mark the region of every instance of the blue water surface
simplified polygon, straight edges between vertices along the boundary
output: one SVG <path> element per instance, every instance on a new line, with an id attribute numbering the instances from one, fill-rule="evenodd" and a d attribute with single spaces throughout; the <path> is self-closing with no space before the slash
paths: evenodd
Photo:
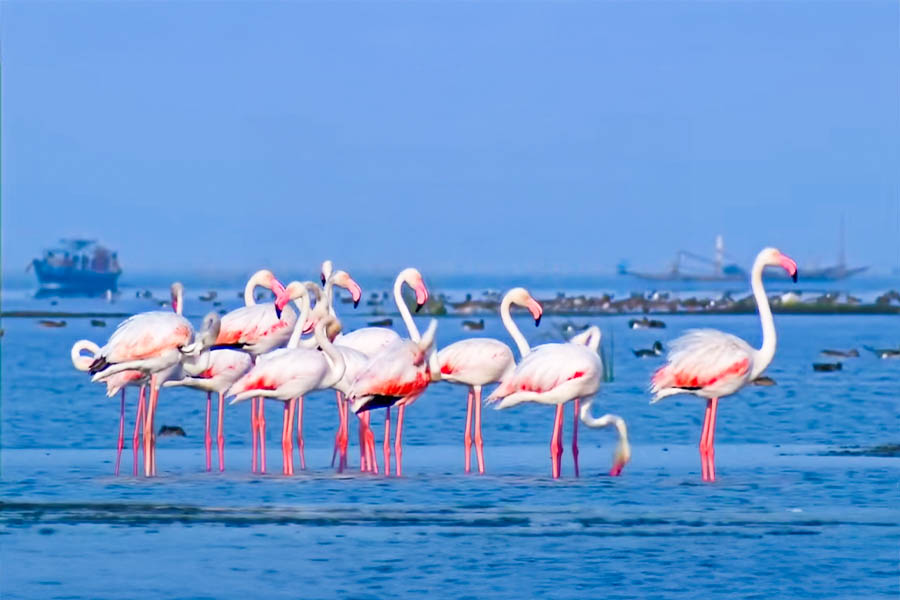
<path id="1" fill-rule="evenodd" d="M 68 351 L 75 340 L 87 337 L 102 343 L 114 327 L 92 327 L 87 319 L 69 318 L 64 328 L 41 328 L 35 319 L 3 319 L 0 433 L 0 594 L 4 598 L 381 598 L 385 597 L 518 598 L 541 596 L 557 598 L 896 598 L 898 594 L 898 459 L 866 452 L 877 445 L 897 444 L 900 361 L 879 360 L 861 346 L 896 346 L 900 337 L 898 317 L 854 316 L 776 316 L 779 350 L 768 373 L 778 385 L 749 388 L 720 403 L 716 454 L 718 482 L 702 484 L 696 447 L 703 414 L 702 400 L 681 396 L 650 406 L 646 383 L 661 359 L 636 359 L 630 350 L 669 340 L 692 327 L 717 327 L 759 344 L 759 322 L 755 316 L 672 316 L 663 330 L 630 330 L 627 317 L 547 318 L 537 330 L 524 316 L 518 321 L 533 344 L 560 339 L 562 321 L 599 324 L 615 375 L 599 392 L 594 413 L 613 412 L 627 419 L 634 457 L 620 478 L 608 477 L 615 432 L 579 428 L 581 477 L 573 477 L 570 447 L 572 411 L 567 411 L 562 480 L 551 480 L 548 447 L 554 410 L 536 405 L 483 413 L 487 475 L 463 474 L 464 388 L 438 383 L 407 411 L 403 478 L 359 474 L 355 423 L 351 422 L 350 470 L 339 475 L 329 465 L 337 416 L 331 392 L 308 396 L 304 422 L 309 469 L 292 477 L 281 476 L 280 408 L 273 402 L 268 409 L 268 475 L 249 473 L 249 403 L 226 409 L 227 471 L 204 473 L 202 448 L 205 395 L 190 390 L 166 389 L 161 395 L 157 423 L 182 426 L 186 438 L 159 438 L 159 478 L 131 477 L 131 447 L 127 440 L 122 477 L 111 476 L 120 405 L 70 366 Z M 844 360 L 840 373 L 814 373 L 811 366 L 823 348 L 860 348 L 862 357 Z M 474 335 L 461 329 L 459 317 L 440 318 L 439 345 Z M 354 329 L 372 318 L 341 308 L 345 328 Z M 488 316 L 483 334 L 509 341 L 498 319 Z M 380 457 L 382 415 L 373 413 L 373 420 Z M 133 424 L 135 393 L 128 391 L 128 429 Z"/>

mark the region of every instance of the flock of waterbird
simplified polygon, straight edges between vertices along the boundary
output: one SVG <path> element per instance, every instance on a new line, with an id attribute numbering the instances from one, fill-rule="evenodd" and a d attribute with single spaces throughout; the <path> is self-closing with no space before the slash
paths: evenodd
<path id="1" fill-rule="evenodd" d="M 384 408 L 383 474 L 391 475 L 391 408 L 397 409 L 393 449 L 395 475 L 402 475 L 402 433 L 405 411 L 430 385 L 443 381 L 468 387 L 465 433 L 465 471 L 470 473 L 473 444 L 479 473 L 485 472 L 481 418 L 483 386 L 499 384 L 484 402 L 503 410 L 528 401 L 556 407 L 550 447 L 552 476 L 559 478 L 563 451 L 562 430 L 566 403 L 574 403 L 572 453 L 578 475 L 578 421 L 592 428 L 613 426 L 619 435 L 610 475 L 619 475 L 631 456 L 625 420 L 611 413 L 598 418 L 591 415 L 592 400 L 599 388 L 603 370 L 599 354 L 600 330 L 594 325 L 568 341 L 531 347 L 511 317 L 512 304 L 527 309 L 539 325 L 543 308 L 523 287 L 507 291 L 500 306 L 501 319 L 517 348 L 520 360 L 504 342 L 484 337 L 465 339 L 442 348 L 436 348 L 436 319 L 421 334 L 401 293 L 405 284 L 415 292 L 416 312 L 428 301 L 428 291 L 420 272 L 412 267 L 401 271 L 394 282 L 394 300 L 408 332 L 406 339 L 387 327 L 367 327 L 344 333 L 334 307 L 334 286 L 347 290 L 357 305 L 362 291 L 346 271 L 334 270 L 331 261 L 323 262 L 320 283 L 295 281 L 285 286 L 268 270 L 259 270 L 247 282 L 244 293 L 245 306 L 221 316 L 210 312 L 197 331 L 182 314 L 183 288 L 178 282 L 172 286 L 172 311 L 153 311 L 134 315 L 120 324 L 103 348 L 88 340 L 77 341 L 70 352 L 75 368 L 92 374 L 92 381 L 106 383 L 108 397 L 121 393 L 119 432 L 115 470 L 118 475 L 125 434 L 125 387 L 140 387 L 133 437 L 134 475 L 138 473 L 139 440 L 145 477 L 157 475 L 154 422 L 161 387 L 186 386 L 207 392 L 205 449 L 207 471 L 212 470 L 211 395 L 218 394 L 217 454 L 219 471 L 225 469 L 223 420 L 225 397 L 233 397 L 231 404 L 251 400 L 251 471 L 266 473 L 265 400 L 279 400 L 283 407 L 282 440 L 283 474 L 294 474 L 294 422 L 301 470 L 306 468 L 303 437 L 303 397 L 316 390 L 335 389 L 339 421 L 332 464 L 337 457 L 339 471 L 348 466 L 349 411 L 356 413 L 359 423 L 360 471 L 379 473 L 369 411 Z M 766 266 L 782 266 L 796 282 L 797 264 L 775 248 L 764 248 L 756 258 L 751 273 L 751 285 L 762 323 L 763 343 L 758 350 L 733 335 L 710 329 L 691 330 L 671 344 L 666 364 L 653 374 L 650 386 L 654 402 L 671 395 L 690 394 L 707 399 L 700 449 L 703 480 L 715 481 L 714 438 L 718 399 L 735 393 L 760 376 L 775 356 L 776 336 L 771 310 L 761 281 Z M 254 293 L 260 285 L 275 294 L 272 302 L 257 304 Z"/>

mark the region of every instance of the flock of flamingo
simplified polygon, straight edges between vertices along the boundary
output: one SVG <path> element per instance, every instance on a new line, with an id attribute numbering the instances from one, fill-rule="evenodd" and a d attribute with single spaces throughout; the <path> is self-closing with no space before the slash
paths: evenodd
<path id="1" fill-rule="evenodd" d="M 481 428 L 482 391 L 485 385 L 500 384 L 483 402 L 504 410 L 527 401 L 556 407 L 550 447 L 552 476 L 560 477 L 564 406 L 571 401 L 574 406 L 572 453 L 578 475 L 578 422 L 593 428 L 614 426 L 619 434 L 610 475 L 619 475 L 631 456 L 625 420 L 615 414 L 593 417 L 590 404 L 601 382 L 600 331 L 595 325 L 566 342 L 531 346 L 510 316 L 511 305 L 524 306 L 539 325 L 543 308 L 523 287 L 507 291 L 500 306 L 501 319 L 518 350 L 519 362 L 507 344 L 492 338 L 469 338 L 438 349 L 435 342 L 436 319 L 421 334 L 401 293 L 405 284 L 415 292 L 416 312 L 428 301 L 428 291 L 419 271 L 410 267 L 400 272 L 393 286 L 394 300 L 408 332 L 406 339 L 387 328 L 367 327 L 344 333 L 334 307 L 334 285 L 348 290 L 356 307 L 362 291 L 346 271 L 334 270 L 331 261 L 323 262 L 320 283 L 295 281 L 285 286 L 268 270 L 259 270 L 248 280 L 244 292 L 245 306 L 220 316 L 210 312 L 197 332 L 182 314 L 183 287 L 173 283 L 171 311 L 153 311 L 134 315 L 120 324 L 103 348 L 88 340 L 77 341 L 70 352 L 75 369 L 91 373 L 93 381 L 106 383 L 109 398 L 122 393 L 115 472 L 118 476 L 125 435 L 125 387 L 140 387 L 133 437 L 134 475 L 138 473 L 138 448 L 140 443 L 144 476 L 157 475 L 154 420 L 161 387 L 186 386 L 207 392 L 205 448 L 207 472 L 212 469 L 211 394 L 218 393 L 217 455 L 219 471 L 225 469 L 223 420 L 225 397 L 234 397 L 230 404 L 251 401 L 252 471 L 266 473 L 265 400 L 279 400 L 283 405 L 282 446 L 284 475 L 294 474 L 294 421 L 301 470 L 306 468 L 303 437 L 303 397 L 314 390 L 335 389 L 339 421 L 332 463 L 337 459 L 339 471 L 347 467 L 350 410 L 359 418 L 360 471 L 378 473 L 374 435 L 370 421 L 371 410 L 384 408 L 383 474 L 391 475 L 391 408 L 397 407 L 393 446 L 394 474 L 402 476 L 402 432 L 405 410 L 432 384 L 443 381 L 468 387 L 465 433 L 465 471 L 470 473 L 473 442 L 479 474 L 486 471 Z M 797 281 L 797 264 L 775 248 L 765 248 L 758 255 L 751 271 L 751 285 L 762 323 L 763 343 L 758 350 L 733 335 L 710 329 L 692 330 L 673 342 L 666 362 L 651 378 L 652 403 L 670 395 L 689 394 L 708 399 L 699 448 L 703 481 L 715 481 L 714 438 L 718 399 L 735 393 L 760 375 L 775 357 L 776 336 L 772 315 L 761 279 L 765 266 L 781 266 Z M 253 293 L 259 285 L 273 291 L 274 301 L 257 304 Z"/>

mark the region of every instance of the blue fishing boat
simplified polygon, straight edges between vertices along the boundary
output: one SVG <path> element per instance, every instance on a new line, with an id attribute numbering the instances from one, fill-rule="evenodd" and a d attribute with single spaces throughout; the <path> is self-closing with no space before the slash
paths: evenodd
<path id="1" fill-rule="evenodd" d="M 92 240 L 80 239 L 62 239 L 57 247 L 45 250 L 42 257 L 31 262 L 28 266 L 34 268 L 40 288 L 39 294 L 83 294 L 90 295 L 117 291 L 117 281 L 122 272 L 116 253 Z"/>

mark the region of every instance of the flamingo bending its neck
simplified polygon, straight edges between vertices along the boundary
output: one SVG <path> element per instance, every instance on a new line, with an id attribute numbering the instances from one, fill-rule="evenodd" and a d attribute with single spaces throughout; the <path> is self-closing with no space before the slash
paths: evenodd
<path id="1" fill-rule="evenodd" d="M 466 423 L 464 436 L 465 456 L 465 472 L 469 473 L 471 469 L 472 429 L 472 416 L 474 403 L 474 442 L 479 473 L 484 473 L 485 469 L 481 423 L 482 386 L 502 381 L 514 371 L 516 362 L 512 352 L 507 345 L 493 338 L 469 338 L 449 345 L 439 351 L 437 357 L 441 380 L 468 386 Z M 542 307 L 525 288 L 518 287 L 508 291 L 501 302 L 500 311 L 502 322 L 519 349 L 520 357 L 526 356 L 530 350 L 529 345 L 510 315 L 510 308 L 512 304 L 527 308 L 538 326 L 542 315 Z"/>
<path id="2" fill-rule="evenodd" d="M 525 402 L 556 405 L 556 414 L 550 447 L 552 476 L 558 479 L 561 473 L 562 443 L 562 431 L 565 402 L 574 401 L 574 413 L 572 446 L 575 474 L 579 475 L 577 435 L 577 424 L 579 420 L 591 427 L 616 426 L 619 438 L 610 475 L 619 475 L 630 457 L 630 448 L 625 421 L 615 415 L 609 415 L 596 419 L 589 415 L 593 395 L 598 391 L 603 369 L 597 350 L 600 342 L 599 328 L 593 327 L 583 334 L 574 342 L 543 344 L 533 349 L 516 367 L 514 371 L 487 399 L 487 403 L 496 403 L 496 409 L 504 409 Z M 586 401 L 579 407 L 581 400 Z"/>
<path id="3" fill-rule="evenodd" d="M 700 452 L 702 477 L 703 481 L 715 481 L 714 443 L 717 407 L 719 398 L 734 394 L 760 376 L 774 358 L 776 347 L 776 333 L 772 313 L 761 279 L 765 266 L 783 267 L 796 283 L 797 277 L 797 265 L 793 260 L 774 248 L 765 248 L 756 257 L 751 272 L 751 288 L 757 304 L 762 328 L 762 346 L 757 350 L 736 336 L 712 329 L 691 330 L 671 343 L 666 364 L 652 375 L 650 390 L 654 395 L 652 404 L 670 395 L 689 394 L 708 399 L 699 448 Z"/>

